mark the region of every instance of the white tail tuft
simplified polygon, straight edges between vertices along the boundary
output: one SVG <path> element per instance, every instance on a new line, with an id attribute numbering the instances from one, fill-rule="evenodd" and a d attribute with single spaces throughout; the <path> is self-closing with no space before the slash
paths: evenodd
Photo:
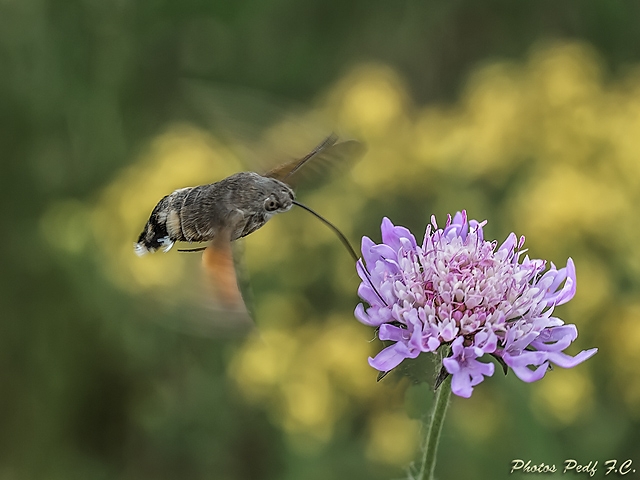
<path id="1" fill-rule="evenodd" d="M 141 257 L 150 251 L 141 243 L 134 243 L 134 251 L 137 256 Z"/>

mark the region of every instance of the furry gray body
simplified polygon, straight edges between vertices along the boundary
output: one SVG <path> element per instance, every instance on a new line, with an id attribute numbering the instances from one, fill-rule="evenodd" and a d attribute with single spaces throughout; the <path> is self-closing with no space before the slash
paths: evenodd
<path id="1" fill-rule="evenodd" d="M 212 240 L 223 231 L 230 236 L 231 241 L 244 237 L 264 225 L 274 214 L 289 210 L 295 197 L 292 189 L 281 181 L 251 172 L 242 172 L 230 176 L 218 182 L 201 186 L 179 189 L 161 199 L 154 209 L 135 247 L 136 251 L 139 255 L 164 247 L 166 252 L 176 241 L 197 242 L 207 242 Z"/>

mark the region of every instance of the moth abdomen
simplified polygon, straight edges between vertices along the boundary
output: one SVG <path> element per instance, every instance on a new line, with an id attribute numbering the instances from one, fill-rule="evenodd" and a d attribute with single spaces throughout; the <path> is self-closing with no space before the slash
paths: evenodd
<path id="1" fill-rule="evenodd" d="M 154 252 L 162 247 L 166 253 L 170 249 L 176 241 L 194 241 L 185 237 L 182 225 L 182 221 L 181 210 L 186 196 L 192 188 L 186 188 L 177 190 L 161 199 L 155 207 L 141 234 L 140 235 L 138 241 L 134 246 L 135 253 L 140 256 L 150 252 Z"/>
<path id="2" fill-rule="evenodd" d="M 216 191 L 218 184 L 208 184 L 187 189 L 181 197 L 178 204 L 174 210 L 177 214 L 177 218 L 171 214 L 168 218 L 168 222 L 169 226 L 179 221 L 179 227 L 175 226 L 175 235 L 181 237 L 180 240 L 191 242 L 205 242 L 213 239 L 215 219 L 223 214 L 219 210 L 220 199 L 216 196 Z M 171 228 L 169 230 L 171 234 Z"/>

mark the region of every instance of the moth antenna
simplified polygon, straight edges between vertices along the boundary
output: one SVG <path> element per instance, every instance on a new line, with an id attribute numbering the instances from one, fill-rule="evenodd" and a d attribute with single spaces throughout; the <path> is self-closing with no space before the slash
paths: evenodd
<path id="1" fill-rule="evenodd" d="M 326 219 L 316 212 L 310 208 L 303 204 L 293 199 L 293 204 L 294 204 L 300 207 L 313 215 L 317 218 L 327 226 L 338 236 L 340 240 L 347 249 L 354 260 L 357 263 L 360 259 L 353 248 L 348 240 L 342 233 L 339 229 Z M 380 299 L 386 306 L 386 303 L 380 294 L 375 287 L 370 277 L 369 273 L 365 266 L 364 270 L 367 274 L 367 278 L 371 287 Z"/>

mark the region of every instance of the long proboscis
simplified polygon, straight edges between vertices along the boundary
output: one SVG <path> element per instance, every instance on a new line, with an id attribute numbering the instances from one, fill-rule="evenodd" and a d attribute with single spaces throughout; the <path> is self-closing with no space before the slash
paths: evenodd
<path id="1" fill-rule="evenodd" d="M 317 218 L 327 226 L 338 236 L 340 240 L 347 249 L 356 263 L 361 260 L 360 259 L 348 240 L 340 230 L 330 222 L 312 209 L 301 203 L 294 200 L 293 203 L 315 216 Z M 386 305 L 385 301 L 376 288 L 373 283 L 365 266 L 364 270 L 370 285 L 373 290 L 383 303 Z"/>
<path id="2" fill-rule="evenodd" d="M 319 214 L 310 208 L 303 204 L 299 202 L 294 200 L 293 203 L 303 209 L 312 214 L 327 226 L 338 236 L 340 240 L 347 249 L 354 260 L 356 262 L 360 259 L 348 240 L 341 231 L 330 222 Z"/>

